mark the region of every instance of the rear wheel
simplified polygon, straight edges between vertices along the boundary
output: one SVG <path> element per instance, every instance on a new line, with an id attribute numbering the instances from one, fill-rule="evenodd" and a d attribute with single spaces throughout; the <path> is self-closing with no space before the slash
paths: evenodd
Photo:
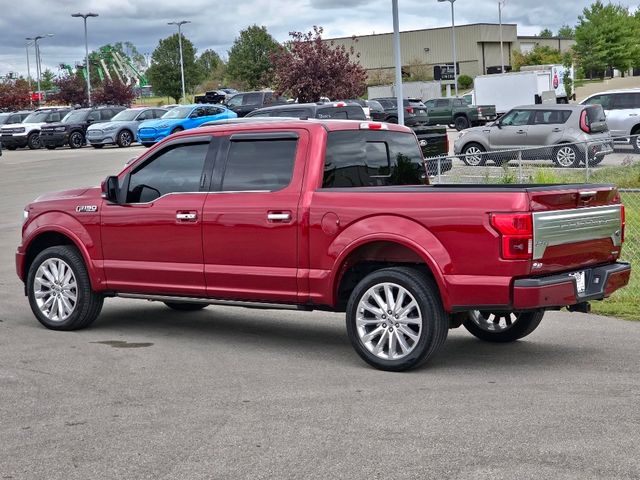
<path id="1" fill-rule="evenodd" d="M 640 153 L 640 128 L 639 128 L 632 130 L 631 135 L 632 135 L 630 140 L 634 150 L 636 153 Z"/>
<path id="2" fill-rule="evenodd" d="M 30 134 L 29 135 L 27 139 L 27 144 L 28 148 L 33 150 L 41 148 L 40 137 L 39 139 L 39 134 L 38 132 L 34 132 Z"/>
<path id="3" fill-rule="evenodd" d="M 118 134 L 117 141 L 117 145 L 122 148 L 130 146 L 133 140 L 133 136 L 131 132 L 128 130 L 123 130 Z"/>
<path id="4" fill-rule="evenodd" d="M 467 320 L 464 323 L 465 328 L 476 337 L 485 341 L 502 343 L 515 341 L 528 335 L 534 331 L 540 323 L 544 315 L 544 311 L 527 312 L 493 311 L 475 310 L 469 312 Z"/>
<path id="5" fill-rule="evenodd" d="M 200 303 L 194 303 L 172 302 L 164 302 L 166 306 L 173 310 L 180 311 L 197 311 L 205 308 L 208 304 Z"/>
<path id="6" fill-rule="evenodd" d="M 398 122 L 398 118 L 396 117 L 390 117 L 385 121 L 388 123 L 397 124 Z"/>
<path id="7" fill-rule="evenodd" d="M 560 167 L 565 168 L 572 168 L 580 166 L 580 158 L 579 153 L 577 149 L 574 145 L 567 145 L 561 145 L 555 148 L 553 154 L 553 159 L 554 163 Z"/>
<path id="8" fill-rule="evenodd" d="M 460 131 L 469 128 L 469 120 L 464 116 L 459 116 L 454 119 L 454 123 L 456 130 Z"/>
<path id="9" fill-rule="evenodd" d="M 441 303 L 438 289 L 434 281 L 415 269 L 404 267 L 394 267 L 378 270 L 368 275 L 356 286 L 351 295 L 346 309 L 346 320 L 348 336 L 355 350 L 364 361 L 381 370 L 396 371 L 403 371 L 417 366 L 429 359 L 440 347 L 446 339 L 448 331 L 448 320 Z"/>
<path id="10" fill-rule="evenodd" d="M 486 162 L 486 157 L 482 154 L 486 151 L 483 146 L 477 143 L 470 143 L 465 146 L 462 150 L 463 155 L 461 158 L 466 165 L 473 166 L 483 166 Z"/>

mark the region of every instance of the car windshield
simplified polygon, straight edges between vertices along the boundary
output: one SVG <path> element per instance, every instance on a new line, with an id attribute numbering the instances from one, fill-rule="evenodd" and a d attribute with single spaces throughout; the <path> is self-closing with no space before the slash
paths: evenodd
<path id="1" fill-rule="evenodd" d="M 46 111 L 41 111 L 39 112 L 34 112 L 29 115 L 24 121 L 23 123 L 40 123 L 45 122 L 50 112 Z"/>
<path id="2" fill-rule="evenodd" d="M 69 123 L 75 123 L 84 122 L 88 114 L 88 111 L 73 111 L 69 113 L 62 119 L 62 123 L 68 124 Z"/>
<path id="3" fill-rule="evenodd" d="M 134 120 L 141 111 L 140 109 L 128 109 L 120 112 L 114 116 L 111 120 L 112 121 L 129 121 Z"/>
<path id="4" fill-rule="evenodd" d="M 176 107 L 171 110 L 162 116 L 161 118 L 166 119 L 176 119 L 187 118 L 191 111 L 193 107 L 181 106 L 183 107 Z"/>

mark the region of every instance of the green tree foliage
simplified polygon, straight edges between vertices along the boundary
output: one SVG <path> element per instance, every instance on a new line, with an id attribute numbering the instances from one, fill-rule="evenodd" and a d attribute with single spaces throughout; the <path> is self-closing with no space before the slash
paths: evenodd
<path id="1" fill-rule="evenodd" d="M 271 57 L 280 47 L 277 41 L 267 32 L 266 28 L 253 25 L 240 32 L 240 36 L 236 38 L 229 52 L 229 59 L 227 65 L 227 73 L 231 79 L 250 89 L 255 89 L 268 86 L 271 81 L 272 64 Z"/>
<path id="2" fill-rule="evenodd" d="M 42 71 L 41 78 L 41 89 L 45 91 L 51 90 L 54 86 L 55 75 L 51 70 L 47 69 L 45 69 L 43 73 Z"/>
<path id="3" fill-rule="evenodd" d="M 609 68 L 617 68 L 623 72 L 638 62 L 638 19 L 630 15 L 627 7 L 609 3 L 605 5 L 602 1 L 598 0 L 584 10 L 578 18 L 579 22 L 575 30 L 576 44 L 574 48 L 577 60 L 584 72 L 603 71 Z"/>
<path id="4" fill-rule="evenodd" d="M 469 89 L 473 84 L 473 78 L 467 75 L 458 75 L 458 84 L 460 88 L 465 89 Z"/>
<path id="5" fill-rule="evenodd" d="M 171 97 L 178 103 L 182 94 L 180 63 L 179 42 L 178 34 L 176 33 L 160 41 L 152 55 L 152 63 L 147 72 L 147 76 L 156 94 L 165 95 Z M 191 41 L 182 35 L 182 42 L 185 84 L 186 91 L 191 91 L 203 80 L 204 74 L 200 65 L 196 60 L 196 49 Z"/>
<path id="6" fill-rule="evenodd" d="M 205 75 L 205 78 L 209 78 L 219 67 L 223 63 L 221 58 L 215 51 L 211 49 L 207 49 L 199 56 L 197 61 Z"/>
<path id="7" fill-rule="evenodd" d="M 575 36 L 575 32 L 574 28 L 568 25 L 564 24 L 558 31 L 557 36 L 562 38 L 573 39 Z"/>
<path id="8" fill-rule="evenodd" d="M 524 54 L 517 50 L 513 51 L 512 67 L 514 71 L 520 71 L 521 66 L 530 65 L 559 64 L 562 60 L 562 56 L 559 50 L 546 46 L 542 46 L 536 45 L 533 50 Z"/>
<path id="9" fill-rule="evenodd" d="M 540 32 L 538 36 L 542 38 L 549 38 L 553 37 L 553 33 L 550 29 L 546 28 Z"/>

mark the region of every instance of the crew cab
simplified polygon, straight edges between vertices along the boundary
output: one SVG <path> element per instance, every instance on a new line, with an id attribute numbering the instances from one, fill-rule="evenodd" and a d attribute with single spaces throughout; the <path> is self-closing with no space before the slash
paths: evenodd
<path id="1" fill-rule="evenodd" d="M 497 342 L 513 341 L 532 333 L 548 309 L 588 310 L 588 301 L 601 300 L 629 282 L 630 265 L 619 261 L 624 235 L 624 211 L 617 189 L 610 185 L 430 185 L 415 133 L 403 126 L 373 122 L 316 119 L 233 123 L 202 127 L 170 136 L 98 186 L 45 194 L 25 207 L 21 241 L 16 254 L 17 272 L 36 318 L 49 329 L 72 330 L 90 325 L 100 313 L 105 296 L 158 301 L 179 312 L 197 311 L 210 304 L 263 308 L 346 312 L 347 333 L 355 350 L 366 362 L 380 369 L 396 371 L 415 367 L 430 358 L 446 340 L 448 329 L 463 325 L 479 339 Z"/>
<path id="2" fill-rule="evenodd" d="M 429 119 L 429 124 L 453 125 L 458 131 L 463 130 L 471 126 L 483 125 L 488 122 L 496 120 L 496 109 L 494 105 L 470 105 L 462 98 L 441 98 L 437 99 L 432 99 L 425 102 Z"/>

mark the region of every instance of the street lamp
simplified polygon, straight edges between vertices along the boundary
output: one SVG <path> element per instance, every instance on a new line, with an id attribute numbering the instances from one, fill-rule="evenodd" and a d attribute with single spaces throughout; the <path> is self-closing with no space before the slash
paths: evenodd
<path id="1" fill-rule="evenodd" d="M 31 44 L 31 43 L 28 38 L 25 38 L 26 42 L 25 46 L 26 50 L 27 60 L 27 77 L 28 81 L 29 93 L 30 107 L 32 108 L 33 107 L 32 96 L 32 91 L 31 93 L 32 88 L 30 74 L 29 48 Z"/>
<path id="2" fill-rule="evenodd" d="M 41 104 L 41 99 L 42 95 L 41 90 L 41 60 L 38 42 L 38 40 L 54 36 L 54 34 L 50 33 L 45 35 L 40 35 L 33 37 L 27 37 L 26 40 L 34 42 L 36 59 L 37 89 L 38 87 L 38 106 L 42 105 Z"/>
<path id="3" fill-rule="evenodd" d="M 192 23 L 189 21 L 183 20 L 179 22 L 168 22 L 167 25 L 176 25 L 178 28 L 179 41 L 180 63 L 181 72 L 182 90 L 182 98 L 184 99 L 186 98 L 185 87 L 184 73 L 183 62 L 183 56 L 181 38 L 181 26 L 185 24 Z"/>
<path id="4" fill-rule="evenodd" d="M 451 3 L 452 32 L 453 61 L 454 78 L 455 94 L 456 98 L 458 95 L 457 70 L 456 40 L 455 35 L 454 7 L 455 0 L 438 0 L 438 2 L 445 2 L 447 1 Z"/>
<path id="5" fill-rule="evenodd" d="M 505 73 L 504 57 L 503 52 L 503 40 L 501 14 L 502 7 L 506 4 L 506 0 L 498 0 L 499 20 L 499 33 L 500 43 L 501 65 L 501 73 Z"/>
<path id="6" fill-rule="evenodd" d="M 84 22 L 85 46 L 86 75 L 87 89 L 88 101 L 88 105 L 91 106 L 91 94 L 90 73 L 90 69 L 88 53 L 87 21 L 87 17 L 98 17 L 99 15 L 95 13 L 88 13 L 84 14 L 80 13 L 75 13 L 70 16 L 78 18 L 83 18 Z"/>

